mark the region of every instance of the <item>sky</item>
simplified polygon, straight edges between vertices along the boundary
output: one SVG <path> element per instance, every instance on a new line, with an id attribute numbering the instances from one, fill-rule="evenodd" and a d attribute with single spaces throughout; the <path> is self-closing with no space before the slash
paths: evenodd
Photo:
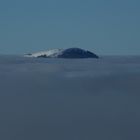
<path id="1" fill-rule="evenodd" d="M 56 48 L 80 47 L 81 48 L 90 50 L 98 54 L 103 55 L 140 55 L 140 2 L 139 0 L 0 0 L 0 54 L 20 54 L 39 51 Z"/>

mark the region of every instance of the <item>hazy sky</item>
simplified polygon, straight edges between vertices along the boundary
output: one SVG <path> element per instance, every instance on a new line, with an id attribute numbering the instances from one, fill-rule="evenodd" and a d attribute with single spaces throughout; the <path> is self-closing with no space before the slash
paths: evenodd
<path id="1" fill-rule="evenodd" d="M 0 53 L 23 53 L 32 52 L 54 48 L 79 47 L 86 49 L 92 50 L 98 54 L 140 54 L 140 0 L 0 0 Z"/>

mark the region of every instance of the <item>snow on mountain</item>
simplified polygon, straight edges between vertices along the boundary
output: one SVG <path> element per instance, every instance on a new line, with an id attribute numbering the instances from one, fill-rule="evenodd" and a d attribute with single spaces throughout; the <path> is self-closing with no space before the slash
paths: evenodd
<path id="1" fill-rule="evenodd" d="M 26 54 L 25 56 L 30 57 L 56 57 L 62 53 L 62 49 L 52 49 L 54 50 L 43 51 L 35 53 L 30 54 Z"/>
<path id="2" fill-rule="evenodd" d="M 24 56 L 29 57 L 35 57 L 39 58 L 37 57 L 50 58 L 99 58 L 97 55 L 89 51 L 78 48 L 70 48 L 66 49 L 54 49 L 46 51 L 39 52 L 30 54 L 27 54 Z"/>

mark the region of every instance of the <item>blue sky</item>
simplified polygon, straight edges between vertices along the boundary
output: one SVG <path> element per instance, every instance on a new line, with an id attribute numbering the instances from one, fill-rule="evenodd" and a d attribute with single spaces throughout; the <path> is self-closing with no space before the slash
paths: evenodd
<path id="1" fill-rule="evenodd" d="M 55 48 L 79 47 L 93 51 L 99 54 L 119 55 L 136 54 L 136 55 L 140 54 L 140 0 L 68 0 L 70 1 L 64 0 L 1 0 L 0 3 L 0 54 L 19 54 Z"/>

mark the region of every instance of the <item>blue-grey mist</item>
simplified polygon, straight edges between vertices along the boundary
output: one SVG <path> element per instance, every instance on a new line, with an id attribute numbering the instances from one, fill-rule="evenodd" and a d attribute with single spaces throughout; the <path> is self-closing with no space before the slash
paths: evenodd
<path id="1" fill-rule="evenodd" d="M 140 134 L 139 132 L 140 128 L 140 85 L 139 87 L 140 79 L 140 56 L 112 57 L 106 57 L 104 56 L 99 59 L 48 59 L 26 58 L 18 56 L 4 56 L 0 56 L 0 139 L 3 140 L 95 140 L 140 140 Z"/>

